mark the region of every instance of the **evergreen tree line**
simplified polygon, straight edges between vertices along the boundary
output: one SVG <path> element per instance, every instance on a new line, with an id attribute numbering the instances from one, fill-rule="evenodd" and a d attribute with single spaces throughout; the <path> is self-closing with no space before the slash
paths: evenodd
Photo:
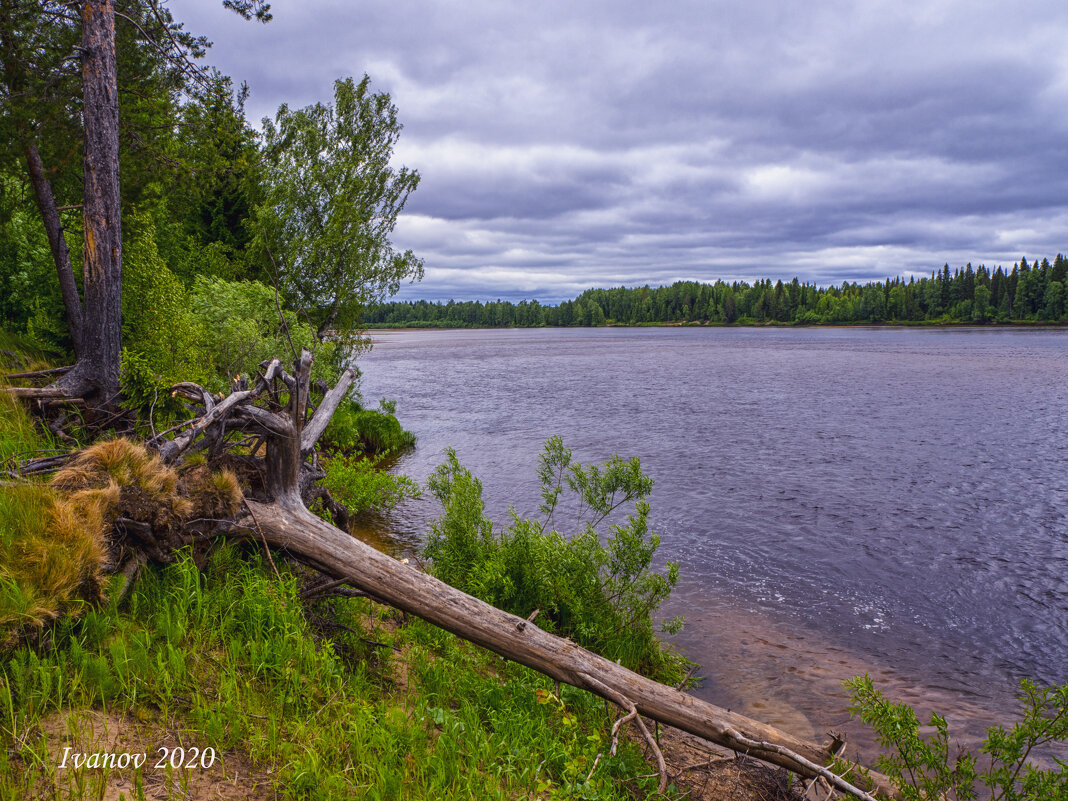
<path id="1" fill-rule="evenodd" d="M 798 281 L 716 282 L 711 284 L 688 281 L 660 287 L 589 289 L 574 299 L 552 306 L 533 301 L 456 302 L 394 301 L 369 310 L 364 320 L 368 327 L 513 327 L 630 325 L 676 323 L 756 324 L 765 323 L 801 324 L 870 323 L 1068 323 L 1065 293 L 1068 259 L 1059 254 L 1051 264 L 1047 259 L 1030 264 L 1025 257 L 1009 271 L 969 265 L 951 272 L 948 265 L 920 280 L 898 278 L 864 284 L 847 282 L 824 288 Z"/>

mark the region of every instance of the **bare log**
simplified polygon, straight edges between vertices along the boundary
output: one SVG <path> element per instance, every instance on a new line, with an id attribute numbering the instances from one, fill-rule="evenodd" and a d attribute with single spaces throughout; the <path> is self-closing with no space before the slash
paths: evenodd
<path id="1" fill-rule="evenodd" d="M 615 703 L 628 702 L 639 714 L 808 777 L 834 775 L 820 766 L 831 756 L 829 747 L 805 742 L 775 728 L 721 708 L 644 677 L 544 630 L 520 617 L 504 612 L 379 552 L 322 521 L 304 508 L 247 500 L 251 515 L 237 522 L 251 536 L 262 536 L 269 544 L 337 579 L 344 579 L 365 592 L 500 655 L 534 669 L 554 679 L 594 693 Z M 868 801 L 872 797 L 845 781 L 834 777 L 836 787 Z"/>
<path id="2" fill-rule="evenodd" d="M 84 392 L 80 391 L 81 387 L 72 387 L 66 384 L 62 385 L 57 383 L 44 387 L 7 387 L 2 390 L 16 397 L 31 400 L 41 400 L 50 401 L 54 400 L 65 401 L 71 401 L 84 398 Z"/>

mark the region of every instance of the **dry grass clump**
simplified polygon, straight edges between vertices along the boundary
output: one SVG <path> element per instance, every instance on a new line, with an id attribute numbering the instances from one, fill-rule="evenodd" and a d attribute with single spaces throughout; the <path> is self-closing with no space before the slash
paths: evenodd
<path id="1" fill-rule="evenodd" d="M 0 646 L 10 646 L 25 629 L 39 626 L 84 602 L 100 600 L 103 586 L 102 568 L 106 558 L 104 542 L 104 523 L 98 504 L 84 507 L 41 484 L 5 486 L 0 492 Z"/>
<path id="2" fill-rule="evenodd" d="M 192 502 L 178 493 L 179 475 L 161 462 L 157 455 L 151 454 L 142 446 L 125 438 L 98 443 L 81 451 L 69 465 L 54 475 L 52 485 L 67 492 L 72 502 L 83 507 L 98 509 L 105 522 L 110 523 L 120 517 L 149 524 L 158 537 L 181 525 L 193 510 Z"/>
<path id="3" fill-rule="evenodd" d="M 192 517 L 196 518 L 215 519 L 227 519 L 236 515 L 242 504 L 243 496 L 239 480 L 234 472 L 228 468 L 213 472 L 205 465 L 199 465 L 183 473 L 180 486 L 183 493 L 187 496 L 193 507 Z"/>
<path id="4" fill-rule="evenodd" d="M 151 527 L 151 538 L 163 544 L 191 518 L 227 519 L 236 514 L 243 500 L 239 479 L 230 469 L 213 472 L 204 464 L 197 465 L 180 476 L 144 447 L 124 438 L 98 443 L 78 453 L 64 469 L 55 474 L 50 485 L 32 483 L 0 487 L 0 647 L 10 646 L 27 627 L 38 627 L 82 603 L 99 601 L 102 597 L 103 567 L 108 559 L 107 534 L 117 520 L 128 527 L 131 520 Z"/>

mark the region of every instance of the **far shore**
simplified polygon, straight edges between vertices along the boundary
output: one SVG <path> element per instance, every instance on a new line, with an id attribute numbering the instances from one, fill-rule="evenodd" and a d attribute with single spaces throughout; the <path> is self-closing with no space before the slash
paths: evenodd
<path id="1" fill-rule="evenodd" d="M 976 322 L 908 321 L 901 322 L 811 323 L 789 323 L 772 321 L 747 323 L 722 323 L 674 322 L 627 324 L 608 324 L 601 326 L 486 326 L 466 325 L 444 326 L 439 325 L 427 326 L 416 325 L 404 326 L 373 326 L 365 329 L 364 334 L 372 336 L 377 333 L 399 333 L 407 331 L 512 330 L 547 330 L 552 329 L 569 330 L 617 328 L 759 328 L 800 329 L 906 328 L 944 329 L 1011 330 L 1068 330 L 1068 322 L 1033 322 L 1021 321 L 980 323 Z"/>

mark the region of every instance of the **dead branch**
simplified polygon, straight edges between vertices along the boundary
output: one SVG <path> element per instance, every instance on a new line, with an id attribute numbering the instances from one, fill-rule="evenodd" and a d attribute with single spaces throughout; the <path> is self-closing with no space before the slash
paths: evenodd
<path id="1" fill-rule="evenodd" d="M 817 776 L 822 778 L 834 787 L 864 801 L 878 801 L 873 796 L 849 783 L 839 776 L 821 765 L 816 764 L 797 754 L 789 755 L 797 759 L 801 765 Z M 781 745 L 765 741 L 756 741 L 731 729 L 727 734 L 741 747 L 747 755 L 755 756 L 763 761 L 770 761 L 765 757 L 769 754 L 785 754 L 786 749 Z"/>
<path id="2" fill-rule="evenodd" d="M 588 674 L 583 677 L 590 687 L 599 695 L 611 701 L 627 711 L 627 715 L 618 722 L 617 726 L 631 719 L 635 721 L 642 735 L 656 759 L 659 778 L 658 792 L 663 794 L 667 788 L 668 778 L 666 764 L 661 750 L 656 740 L 650 733 L 640 715 L 634 702 L 614 689 L 603 684 L 596 678 Z M 612 754 L 615 752 L 615 737 L 618 733 L 618 727 L 614 727 Z"/>
<path id="3" fill-rule="evenodd" d="M 0 390 L 8 393 L 15 397 L 30 400 L 71 400 L 83 397 L 84 393 L 58 384 L 53 384 L 45 387 L 10 387 L 0 388 Z"/>
<path id="4" fill-rule="evenodd" d="M 302 433 L 301 440 L 301 454 L 308 455 L 324 432 L 340 403 L 347 394 L 355 378 L 354 372 L 350 369 L 346 369 L 342 375 L 337 385 L 325 395 L 321 403 Z"/>
<path id="5" fill-rule="evenodd" d="M 34 475 L 41 475 L 54 472 L 65 466 L 73 457 L 74 453 L 65 453 L 56 455 L 31 459 L 16 465 L 9 475 L 20 477 L 26 477 Z"/>
<path id="6" fill-rule="evenodd" d="M 9 373 L 4 376 L 5 380 L 18 379 L 29 379 L 41 377 L 63 375 L 71 370 L 73 366 L 64 366 L 55 368 L 15 373 Z"/>

